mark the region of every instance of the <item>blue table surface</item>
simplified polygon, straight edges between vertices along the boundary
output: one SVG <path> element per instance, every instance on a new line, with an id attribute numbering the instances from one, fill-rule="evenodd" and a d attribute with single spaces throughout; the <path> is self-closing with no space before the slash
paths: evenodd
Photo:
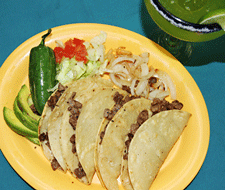
<path id="1" fill-rule="evenodd" d="M 0 10 L 0 40 L 1 44 L 0 59 L 0 67 L 11 53 L 15 49 L 22 43 L 34 35 L 47 29 L 61 25 L 76 23 L 96 23 L 107 24 L 121 27 L 135 32 L 147 37 L 147 35 L 143 28 L 142 20 L 143 0 L 115 0 L 111 1 L 91 0 L 81 0 L 77 1 L 67 0 L 48 0 L 28 1 L 22 0 L 18 1 L 14 0 L 0 1 L 1 12 Z M 210 142 L 208 152 L 204 162 L 198 174 L 186 189 L 189 190 L 198 190 L 225 189 L 225 125 L 225 85 L 224 80 L 225 72 L 225 66 L 224 62 L 211 62 L 207 64 L 199 66 L 185 66 L 195 80 L 201 91 L 205 100 L 208 109 L 210 121 Z M 0 189 L 18 189 L 29 190 L 33 188 L 26 183 L 11 167 L 0 150 Z M 224 55 L 225 57 L 225 48 Z"/>

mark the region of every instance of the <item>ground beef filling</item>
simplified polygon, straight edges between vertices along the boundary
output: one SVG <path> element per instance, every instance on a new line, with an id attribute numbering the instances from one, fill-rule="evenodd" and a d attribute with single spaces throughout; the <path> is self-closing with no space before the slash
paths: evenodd
<path id="1" fill-rule="evenodd" d="M 115 103 L 112 109 L 107 108 L 105 109 L 103 114 L 104 118 L 109 119 L 107 120 L 112 120 L 113 117 L 123 105 L 131 100 L 138 98 L 139 98 L 141 97 L 128 95 L 125 97 L 121 94 L 118 92 L 116 92 L 113 97 L 113 99 Z"/>
<path id="2" fill-rule="evenodd" d="M 175 100 L 171 103 L 165 100 L 166 99 L 161 100 L 157 98 L 155 98 L 151 104 L 151 108 L 150 108 L 153 114 L 152 115 L 152 116 L 162 111 L 177 109 L 180 110 L 183 108 L 183 104 L 177 100 Z M 128 140 L 125 141 L 125 145 L 126 147 L 123 158 L 125 160 L 129 159 L 128 158 L 129 148 L 131 141 L 133 138 L 135 133 L 138 129 L 149 117 L 148 112 L 147 110 L 143 110 L 139 115 L 137 119 L 137 122 L 131 125 L 130 130 L 130 132 L 126 135 L 128 136 Z M 153 78 L 152 80 L 154 80 Z"/>
<path id="3" fill-rule="evenodd" d="M 148 84 L 151 88 L 156 82 L 157 84 L 158 79 L 155 77 L 150 77 L 148 80 Z"/>
<path id="4" fill-rule="evenodd" d="M 122 84 L 122 89 L 126 91 L 130 94 L 131 94 L 131 90 L 129 86 L 123 85 Z"/>
<path id="5" fill-rule="evenodd" d="M 74 99 L 76 95 L 76 92 L 73 92 L 70 98 L 68 99 L 67 104 L 69 105 L 68 110 L 70 113 L 69 122 L 74 131 L 76 130 L 76 127 L 79 116 L 81 111 L 82 105 L 81 103 L 75 100 Z M 82 167 L 82 166 L 79 161 L 78 168 L 77 167 L 74 171 L 74 174 L 80 179 L 85 176 L 86 176 L 86 174 Z M 77 135 L 73 134 L 70 139 L 70 143 L 72 143 L 72 153 L 75 154 L 76 154 L 76 136 Z"/>
<path id="6" fill-rule="evenodd" d="M 86 174 L 81 165 L 79 161 L 78 168 L 75 169 L 74 172 L 79 179 L 80 179 L 85 176 L 86 176 Z"/>
<path id="7" fill-rule="evenodd" d="M 134 99 L 139 98 L 141 97 L 137 96 L 128 95 L 124 97 L 124 95 L 123 95 L 118 92 L 116 92 L 113 97 L 113 99 L 115 103 L 112 109 L 107 108 L 104 110 L 103 117 L 110 121 L 111 121 L 114 116 L 123 105 L 128 102 Z M 100 137 L 100 143 L 98 144 L 101 144 L 105 134 L 105 132 L 109 122 L 108 122 L 103 131 L 101 132 Z M 126 87 L 125 85 L 124 88 Z"/>
<path id="8" fill-rule="evenodd" d="M 177 100 L 172 101 L 172 103 L 169 102 L 165 100 L 166 99 L 161 100 L 157 98 L 155 98 L 151 104 L 151 110 L 153 114 L 154 115 L 162 111 L 177 109 L 180 110 L 183 108 L 183 104 Z"/>
<path id="9" fill-rule="evenodd" d="M 54 171 L 58 169 L 58 168 L 62 168 L 61 167 L 57 160 L 54 158 L 51 162 L 51 166 Z"/>
<path id="10" fill-rule="evenodd" d="M 30 108 L 34 114 L 41 116 L 40 115 L 42 114 L 39 114 L 34 105 L 33 103 L 30 107 Z M 21 108 L 20 106 L 19 108 Z M 18 102 L 18 104 L 19 104 L 19 103 Z"/>
<path id="11" fill-rule="evenodd" d="M 128 152 L 131 140 L 133 139 L 134 135 L 140 126 L 149 118 L 149 114 L 147 110 L 143 110 L 142 113 L 141 111 L 137 118 L 137 122 L 131 125 L 130 130 L 130 132 L 126 135 L 128 136 L 128 140 L 125 141 L 125 145 L 126 147 L 123 158 L 125 160 L 129 159 L 128 158 Z"/>
<path id="12" fill-rule="evenodd" d="M 100 134 L 100 140 L 99 144 L 101 145 L 105 134 L 106 129 L 110 121 L 108 121 L 108 122 L 104 128 L 104 129 Z"/>
<path id="13" fill-rule="evenodd" d="M 58 89 L 53 96 L 51 96 L 49 100 L 47 102 L 48 105 L 51 109 L 52 112 L 54 108 L 55 108 L 56 104 L 61 96 L 66 89 L 67 87 L 66 85 L 65 87 L 60 83 L 59 82 Z"/>
<path id="14" fill-rule="evenodd" d="M 76 145 L 75 143 L 76 141 L 75 142 L 76 138 L 75 134 L 73 134 L 70 139 L 70 141 L 72 144 L 72 151 L 75 155 L 76 151 Z"/>
<path id="15" fill-rule="evenodd" d="M 45 145 L 46 143 L 46 147 L 47 145 L 50 150 L 51 150 L 51 149 L 48 137 L 48 132 L 44 133 L 43 132 L 40 136 L 39 134 L 39 141 L 42 142 L 46 141 Z"/>
<path id="16" fill-rule="evenodd" d="M 43 132 L 40 136 L 39 134 L 39 141 L 42 142 L 46 141 L 46 146 L 48 146 L 50 150 L 51 150 L 51 149 L 48 137 L 48 132 L 44 133 Z M 57 169 L 61 168 L 62 169 L 57 160 L 55 159 L 57 158 L 53 158 L 53 160 L 51 162 L 51 166 L 54 171 Z"/>
<path id="17" fill-rule="evenodd" d="M 44 142 L 46 139 L 48 142 L 48 132 L 44 133 L 43 133 L 39 135 L 39 140 L 40 142 Z"/>
<path id="18" fill-rule="evenodd" d="M 40 136 L 39 134 L 39 141 L 42 142 L 46 141 L 45 145 L 46 143 L 46 147 L 47 145 L 50 150 L 51 150 L 51 149 L 48 137 L 48 132 L 44 133 L 43 132 Z"/>
<path id="19" fill-rule="evenodd" d="M 77 121 L 80 114 L 81 108 L 82 108 L 82 104 L 79 102 L 75 100 L 74 99 L 74 98 L 76 94 L 74 91 L 71 96 L 68 100 L 67 102 L 69 106 L 68 109 L 69 112 L 70 110 L 70 115 L 69 122 L 71 126 L 72 126 L 74 130 L 76 129 Z"/>
<path id="20" fill-rule="evenodd" d="M 81 103 L 75 100 L 74 99 L 76 95 L 76 92 L 73 92 L 70 98 L 68 99 L 67 104 L 69 105 L 68 108 L 69 113 L 70 111 L 69 122 L 74 131 L 76 130 L 76 127 L 79 116 L 81 111 L 82 105 Z M 75 153 L 76 153 L 76 147 L 75 140 L 76 138 L 75 134 L 73 134 L 70 139 L 70 141 L 72 144 L 72 152 Z"/>

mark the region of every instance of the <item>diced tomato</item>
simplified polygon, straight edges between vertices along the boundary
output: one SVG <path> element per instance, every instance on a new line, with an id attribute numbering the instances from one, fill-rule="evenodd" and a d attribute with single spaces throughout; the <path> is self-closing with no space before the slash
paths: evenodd
<path id="1" fill-rule="evenodd" d="M 88 61 L 86 57 L 88 54 L 86 50 L 86 47 L 82 44 L 78 45 L 80 46 L 76 46 L 75 55 L 75 59 L 78 61 L 84 61 L 84 63 L 87 63 Z"/>
<path id="2" fill-rule="evenodd" d="M 86 41 L 82 40 L 79 40 L 81 39 L 74 38 L 73 40 L 73 44 L 78 45 L 82 44 Z"/>
<path id="3" fill-rule="evenodd" d="M 70 58 L 70 60 L 73 56 L 74 58 L 75 52 L 75 47 L 73 46 L 66 45 L 64 49 L 64 54 L 62 54 L 66 57 Z"/>
<path id="4" fill-rule="evenodd" d="M 73 46 L 73 40 L 71 39 L 67 41 L 66 41 L 64 45 L 67 46 Z"/>
<path id="5" fill-rule="evenodd" d="M 62 47 L 55 47 L 54 50 L 56 61 L 58 63 L 60 63 L 63 56 L 64 50 Z"/>
<path id="6" fill-rule="evenodd" d="M 74 57 L 75 55 L 75 59 L 78 61 L 82 61 L 87 64 L 88 60 L 86 57 L 88 54 L 85 46 L 83 45 L 84 41 L 76 38 L 72 39 L 69 39 L 69 40 L 65 42 L 65 47 L 64 49 L 60 47 L 56 47 L 54 50 L 55 55 L 56 59 L 56 62 L 59 63 L 61 62 L 63 56 L 66 57 L 70 58 L 70 59 Z"/>

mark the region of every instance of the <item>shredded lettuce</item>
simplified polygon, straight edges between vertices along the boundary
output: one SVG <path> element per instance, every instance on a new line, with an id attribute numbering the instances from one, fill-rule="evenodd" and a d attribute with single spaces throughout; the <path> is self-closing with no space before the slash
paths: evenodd
<path id="1" fill-rule="evenodd" d="M 91 39 L 90 42 L 92 45 L 95 44 L 100 45 L 105 43 L 107 36 L 106 32 L 102 31 L 101 30 L 100 34 Z"/>
<path id="2" fill-rule="evenodd" d="M 88 54 L 87 58 L 91 61 L 95 61 L 99 60 L 102 64 L 104 61 L 105 48 L 103 44 L 105 43 L 107 36 L 107 34 L 103 31 L 101 31 L 101 33 L 90 40 L 90 43 L 86 43 L 85 46 L 86 44 Z"/>
<path id="3" fill-rule="evenodd" d="M 58 80 L 61 84 L 65 84 L 69 82 L 70 82 L 75 79 L 76 80 L 80 78 L 86 71 L 87 67 L 81 62 L 81 63 L 76 61 L 75 58 L 76 57 L 74 57 L 70 59 L 68 58 L 64 58 L 60 64 L 57 64 L 57 71 L 56 80 Z"/>
<path id="4" fill-rule="evenodd" d="M 89 75 L 93 75 L 98 73 L 98 70 L 101 64 L 100 61 L 94 61 L 96 62 L 89 61 L 87 64 L 86 71 L 83 76 L 83 78 L 89 76 Z"/>

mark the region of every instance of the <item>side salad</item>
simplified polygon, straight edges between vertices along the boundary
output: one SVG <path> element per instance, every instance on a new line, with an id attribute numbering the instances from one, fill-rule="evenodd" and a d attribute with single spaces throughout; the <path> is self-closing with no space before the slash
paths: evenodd
<path id="1" fill-rule="evenodd" d="M 60 41 L 56 41 L 57 48 L 56 46 L 54 49 L 56 60 L 56 79 L 58 83 L 65 84 L 72 81 L 87 77 L 88 76 L 97 74 L 101 65 L 105 62 L 105 48 L 104 44 L 108 35 L 102 31 L 98 36 L 96 36 L 88 42 L 86 41 L 75 38 L 67 41 L 64 44 Z"/>

